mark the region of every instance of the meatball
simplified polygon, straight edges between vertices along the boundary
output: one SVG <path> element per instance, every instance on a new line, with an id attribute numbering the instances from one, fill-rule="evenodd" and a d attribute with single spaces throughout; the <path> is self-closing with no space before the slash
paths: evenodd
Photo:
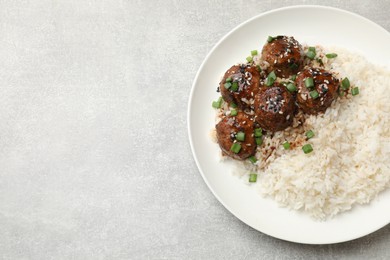
<path id="1" fill-rule="evenodd" d="M 317 114 L 321 112 L 325 112 L 326 110 L 331 104 L 338 94 L 339 80 L 330 73 L 323 69 L 317 68 L 306 68 L 297 74 L 296 80 L 296 84 L 298 89 L 297 100 L 298 105 L 304 113 L 311 114 Z"/>
<path id="2" fill-rule="evenodd" d="M 253 119 L 243 112 L 238 112 L 236 116 L 227 116 L 222 119 L 216 126 L 216 130 L 218 142 L 221 149 L 223 153 L 235 159 L 243 160 L 255 154 L 256 146 L 254 134 Z M 235 149 L 238 150 L 231 151 Z"/>
<path id="3" fill-rule="evenodd" d="M 278 77 L 287 78 L 292 75 L 295 74 L 302 68 L 305 55 L 302 46 L 293 37 L 283 36 L 277 36 L 277 37 L 270 39 L 264 46 L 261 53 L 263 62 L 269 63 L 269 67 L 267 69 L 268 72 L 274 71 Z"/>
<path id="4" fill-rule="evenodd" d="M 259 88 L 260 74 L 256 67 L 244 64 L 233 66 L 226 72 L 222 80 L 219 85 L 222 97 L 226 102 L 230 103 L 234 103 L 238 105 L 241 109 L 245 109 L 250 108 L 253 99 Z"/>
<path id="5" fill-rule="evenodd" d="M 255 121 L 259 124 L 261 128 L 273 132 L 283 130 L 292 124 L 295 111 L 296 111 L 295 98 L 284 86 L 276 82 L 273 87 L 265 87 L 261 89 L 255 97 L 254 108 L 255 106 Z"/>

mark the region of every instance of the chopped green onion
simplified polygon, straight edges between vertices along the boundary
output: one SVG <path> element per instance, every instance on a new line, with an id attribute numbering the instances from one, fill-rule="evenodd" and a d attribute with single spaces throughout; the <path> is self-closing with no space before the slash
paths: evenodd
<path id="1" fill-rule="evenodd" d="M 231 151 L 237 154 L 241 149 L 241 145 L 238 143 L 233 143 L 233 144 L 230 149 Z"/>
<path id="2" fill-rule="evenodd" d="M 305 133 L 307 134 L 305 134 L 308 139 L 309 139 L 315 136 L 314 132 L 311 130 L 310 130 Z"/>
<path id="3" fill-rule="evenodd" d="M 249 161 L 253 163 L 253 164 L 257 162 L 257 160 L 255 156 L 251 156 L 247 159 L 249 159 Z"/>
<path id="4" fill-rule="evenodd" d="M 254 59 L 250 56 L 249 56 L 245 59 L 249 62 L 252 62 L 253 60 Z"/>
<path id="5" fill-rule="evenodd" d="M 249 176 L 249 182 L 254 183 L 257 181 L 257 174 L 251 173 Z"/>
<path id="6" fill-rule="evenodd" d="M 354 96 L 359 94 L 359 88 L 358 87 L 354 87 L 353 89 L 352 87 L 351 94 Z"/>
<path id="7" fill-rule="evenodd" d="M 230 82 L 226 82 L 224 85 L 225 89 L 229 89 L 232 85 Z"/>
<path id="8" fill-rule="evenodd" d="M 314 47 L 309 47 L 308 50 L 313 52 L 316 53 L 316 48 Z"/>
<path id="9" fill-rule="evenodd" d="M 319 97 L 319 93 L 315 90 L 309 92 L 311 97 L 314 99 L 317 99 Z"/>
<path id="10" fill-rule="evenodd" d="M 233 108 L 237 108 L 238 107 L 237 104 L 233 103 L 232 103 L 229 105 Z"/>
<path id="11" fill-rule="evenodd" d="M 323 62 L 321 58 L 316 58 L 316 61 L 321 65 L 319 66 L 323 66 Z"/>
<path id="12" fill-rule="evenodd" d="M 306 78 L 305 81 L 305 85 L 307 88 L 311 88 L 314 87 L 314 82 L 313 78 L 309 77 L 310 78 Z"/>
<path id="13" fill-rule="evenodd" d="M 233 78 L 229 77 L 227 78 L 226 78 L 225 82 L 231 82 L 233 80 L 231 79 Z"/>
<path id="14" fill-rule="evenodd" d="M 231 90 L 235 92 L 236 91 L 238 90 L 238 83 L 237 82 L 233 82 L 231 88 Z"/>
<path id="15" fill-rule="evenodd" d="M 256 128 L 254 131 L 254 136 L 257 137 L 261 137 L 262 135 L 262 129 L 260 128 Z"/>
<path id="16" fill-rule="evenodd" d="M 270 43 L 277 38 L 270 36 L 268 36 L 267 41 L 269 43 Z"/>
<path id="17" fill-rule="evenodd" d="M 292 81 L 295 81 L 297 76 L 298 75 L 292 75 L 291 78 Z"/>
<path id="18" fill-rule="evenodd" d="M 286 87 L 288 91 L 293 92 L 297 91 L 297 90 L 296 86 L 292 83 L 288 83 Z"/>
<path id="19" fill-rule="evenodd" d="M 221 108 L 222 102 L 222 97 L 218 97 L 220 98 L 216 101 L 213 101 L 212 103 L 212 107 L 215 108 Z"/>
<path id="20" fill-rule="evenodd" d="M 290 148 L 290 143 L 286 141 L 286 142 L 283 143 L 283 146 L 285 150 L 289 150 Z"/>
<path id="21" fill-rule="evenodd" d="M 245 139 L 245 133 L 240 131 L 240 133 L 239 131 L 236 135 L 236 140 L 239 141 L 244 141 Z"/>
<path id="22" fill-rule="evenodd" d="M 274 71 L 270 72 L 272 73 L 269 73 L 266 79 L 266 83 L 264 83 L 268 86 L 272 86 L 276 79 L 276 75 Z"/>
<path id="23" fill-rule="evenodd" d="M 307 57 L 312 60 L 315 58 L 316 54 L 316 53 L 312 51 L 308 51 L 306 54 Z"/>
<path id="24" fill-rule="evenodd" d="M 290 71 L 291 70 L 295 70 L 299 68 L 299 67 L 296 63 L 293 63 L 289 64 Z"/>
<path id="25" fill-rule="evenodd" d="M 307 145 L 302 146 L 302 149 L 305 154 L 307 154 L 313 151 L 313 149 L 311 145 L 309 144 L 305 144 Z"/>
<path id="26" fill-rule="evenodd" d="M 261 72 L 261 68 L 258 64 L 256 67 L 256 69 L 260 72 Z"/>
<path id="27" fill-rule="evenodd" d="M 251 53 L 252 56 L 254 56 L 258 54 L 258 51 L 256 50 L 252 50 Z"/>
<path id="28" fill-rule="evenodd" d="M 258 145 L 262 145 L 263 141 L 261 137 L 257 137 L 259 138 L 255 138 L 256 144 Z"/>
<path id="29" fill-rule="evenodd" d="M 238 113 L 236 109 L 232 109 L 230 113 L 231 116 L 237 116 L 237 112 Z"/>
<path id="30" fill-rule="evenodd" d="M 325 55 L 327 56 L 326 57 L 330 59 L 332 58 L 336 58 L 337 56 L 337 54 L 335 53 L 329 53 Z"/>
<path id="31" fill-rule="evenodd" d="M 348 78 L 347 77 L 343 79 L 341 83 L 343 89 L 345 90 L 349 89 L 350 85 L 350 82 Z"/>

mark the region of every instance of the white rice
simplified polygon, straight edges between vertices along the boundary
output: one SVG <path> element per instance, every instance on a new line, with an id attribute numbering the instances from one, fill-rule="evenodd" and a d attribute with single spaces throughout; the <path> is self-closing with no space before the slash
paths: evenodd
<path id="1" fill-rule="evenodd" d="M 324 115 L 312 116 L 305 115 L 306 120 L 301 128 L 290 128 L 285 131 L 279 132 L 272 138 L 268 135 L 264 139 L 264 145 L 258 149 L 257 155 L 259 161 L 255 169 L 248 163 L 238 164 L 247 174 L 249 170 L 258 172 L 257 184 L 262 195 L 271 197 L 281 205 L 291 209 L 304 211 L 315 219 L 325 219 L 350 209 L 353 205 L 367 203 L 384 190 L 390 187 L 390 118 L 390 103 L 388 94 L 390 90 L 390 71 L 369 63 L 363 56 L 338 48 L 332 48 L 331 52 L 337 53 L 338 57 L 329 61 L 323 59 L 328 69 L 339 73 L 339 78 L 348 77 L 352 86 L 359 87 L 360 94 L 352 97 L 337 99 Z M 304 154 L 300 146 L 290 150 L 284 150 L 281 144 L 286 140 L 311 144 L 314 151 L 308 154 Z M 304 138 L 304 132 L 311 129 L 316 135 L 307 142 Z M 268 145 L 276 148 L 265 161 L 264 153 L 269 152 Z"/>

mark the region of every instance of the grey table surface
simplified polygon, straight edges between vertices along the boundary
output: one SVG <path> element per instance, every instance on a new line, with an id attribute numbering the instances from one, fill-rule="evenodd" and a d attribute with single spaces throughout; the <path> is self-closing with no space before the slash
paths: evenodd
<path id="1" fill-rule="evenodd" d="M 135 1 L 78 1 L 22 1 L 0 0 L 0 259 L 305 259 L 390 259 L 390 225 L 372 234 L 350 242 L 323 246 L 295 244 L 270 237 L 247 226 L 227 211 L 210 192 L 199 173 L 192 156 L 187 133 L 187 107 L 192 82 L 203 59 L 219 39 L 238 24 L 260 13 L 276 8 L 296 4 L 323 4 L 323 1 Z M 355 12 L 390 30 L 390 1 L 333 1 L 325 4 Z"/>

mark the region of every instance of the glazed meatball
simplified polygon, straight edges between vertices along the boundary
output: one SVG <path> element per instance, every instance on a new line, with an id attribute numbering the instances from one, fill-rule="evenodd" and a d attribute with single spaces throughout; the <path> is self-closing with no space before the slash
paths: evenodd
<path id="1" fill-rule="evenodd" d="M 260 79 L 260 74 L 256 67 L 244 64 L 233 66 L 226 72 L 222 80 L 219 85 L 220 90 L 223 98 L 226 102 L 230 103 L 234 103 L 238 105 L 240 109 L 245 109 L 250 108 L 252 100 L 253 102 L 254 95 L 258 92 Z"/>
<path id="2" fill-rule="evenodd" d="M 253 125 L 253 119 L 243 112 L 238 112 L 237 116 L 227 116 L 222 119 L 216 126 L 216 130 L 218 142 L 220 147 L 224 154 L 229 156 L 235 159 L 243 160 L 255 154 L 256 149 L 256 145 L 255 140 L 253 133 L 254 130 Z M 240 140 L 240 136 L 242 138 L 242 133 L 244 133 L 244 138 Z M 233 149 L 233 144 L 237 144 L 235 146 Z M 235 152 L 231 150 L 236 148 Z M 237 146 L 241 146 L 238 150 Z"/>
<path id="3" fill-rule="evenodd" d="M 267 71 L 269 72 L 274 71 L 278 77 L 286 78 L 298 72 L 302 68 L 305 55 L 302 46 L 293 37 L 283 36 L 278 36 L 268 41 L 264 46 L 262 50 L 262 61 L 269 64 Z"/>
<path id="4" fill-rule="evenodd" d="M 311 114 L 317 114 L 321 112 L 325 112 L 326 110 L 331 104 L 338 94 L 339 80 L 330 73 L 323 69 L 315 68 L 306 68 L 297 74 L 296 80 L 296 84 L 298 89 L 297 100 L 298 105 L 304 113 Z"/>
<path id="5" fill-rule="evenodd" d="M 293 119 L 295 111 L 296 111 L 295 98 L 284 86 L 276 82 L 273 87 L 265 87 L 261 89 L 255 97 L 254 107 L 255 109 L 255 121 L 259 124 L 261 128 L 273 132 L 283 130 L 292 124 Z"/>

